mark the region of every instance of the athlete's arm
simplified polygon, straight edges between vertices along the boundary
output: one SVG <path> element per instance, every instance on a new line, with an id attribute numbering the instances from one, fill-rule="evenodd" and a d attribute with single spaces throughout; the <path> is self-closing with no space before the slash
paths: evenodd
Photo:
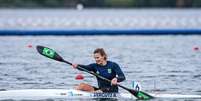
<path id="1" fill-rule="evenodd" d="M 72 64 L 72 67 L 79 70 L 84 71 L 81 69 L 76 67 L 78 67 L 79 66 L 83 68 L 88 70 L 89 71 L 94 71 L 93 66 L 92 68 L 92 64 L 86 65 L 76 64 Z"/>
<path id="2" fill-rule="evenodd" d="M 116 73 L 117 77 L 115 78 L 117 78 L 117 82 L 121 82 L 125 80 L 126 79 L 124 74 L 121 69 L 119 65 L 115 63 L 114 66 L 115 64 L 114 68 L 115 66 L 114 70 Z"/>

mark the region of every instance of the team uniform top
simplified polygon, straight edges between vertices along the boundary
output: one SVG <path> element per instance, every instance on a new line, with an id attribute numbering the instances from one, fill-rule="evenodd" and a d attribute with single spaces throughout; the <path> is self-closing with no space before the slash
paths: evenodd
<path id="1" fill-rule="evenodd" d="M 90 71 L 93 71 L 95 73 L 99 74 L 99 75 L 104 77 L 110 80 L 111 80 L 116 77 L 118 82 L 123 82 L 121 81 L 125 80 L 125 78 L 124 74 L 117 63 L 109 61 L 107 61 L 107 64 L 103 66 L 98 64 L 94 63 L 87 65 L 79 65 L 86 69 Z M 106 81 L 99 78 L 97 78 L 98 83 L 98 87 L 100 87 L 97 89 L 101 89 L 104 92 L 118 92 L 118 86 L 114 85 L 111 85 L 111 83 Z"/>

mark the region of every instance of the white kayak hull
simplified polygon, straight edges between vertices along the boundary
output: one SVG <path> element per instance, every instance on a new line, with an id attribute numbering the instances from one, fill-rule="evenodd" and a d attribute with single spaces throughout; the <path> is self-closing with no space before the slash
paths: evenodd
<path id="1" fill-rule="evenodd" d="M 23 90 L 16 90 L 0 91 L 0 100 L 10 99 L 21 100 L 26 100 L 30 99 L 31 100 L 49 99 L 66 98 L 64 99 L 79 98 L 119 98 L 117 97 L 124 98 L 132 98 L 136 99 L 135 97 L 130 94 L 124 93 L 117 93 L 119 94 L 113 93 L 91 93 L 77 90 L 71 89 L 67 90 L 59 89 L 25 89 Z"/>
<path id="2" fill-rule="evenodd" d="M 25 89 L 23 90 L 16 90 L 0 91 L 0 100 L 10 99 L 19 100 L 34 100 L 51 99 L 55 99 L 60 98 L 64 99 L 79 98 L 114 98 L 120 98 L 133 99 L 137 99 L 134 96 L 128 93 L 117 93 L 119 94 L 111 93 L 92 93 L 81 91 L 76 90 L 72 89 L 67 90 L 59 89 Z M 182 98 L 187 99 L 185 98 L 194 99 L 201 99 L 201 95 L 189 95 L 171 94 L 149 94 L 157 98 Z"/>

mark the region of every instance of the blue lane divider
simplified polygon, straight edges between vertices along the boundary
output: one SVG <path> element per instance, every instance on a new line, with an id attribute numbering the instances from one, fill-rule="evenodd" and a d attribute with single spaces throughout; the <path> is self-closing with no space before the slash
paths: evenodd
<path id="1" fill-rule="evenodd" d="M 0 35 L 4 36 L 21 35 L 201 35 L 201 29 L 129 29 L 121 30 L 115 29 L 109 30 L 111 29 L 101 30 L 102 29 L 94 30 L 96 29 L 88 30 L 81 29 L 75 30 L 59 30 L 61 29 L 55 30 L 51 30 L 51 29 L 49 30 L 0 30 Z"/>

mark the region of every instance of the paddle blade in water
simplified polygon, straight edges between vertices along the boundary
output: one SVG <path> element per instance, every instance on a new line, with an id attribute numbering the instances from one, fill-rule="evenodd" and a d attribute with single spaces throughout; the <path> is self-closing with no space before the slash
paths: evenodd
<path id="1" fill-rule="evenodd" d="M 128 91 L 129 92 L 138 99 L 141 100 L 147 100 L 155 98 L 154 97 L 144 92 L 131 89 L 128 88 L 124 86 L 118 84 L 118 86 Z"/>
<path id="2" fill-rule="evenodd" d="M 42 55 L 47 57 L 51 59 L 53 59 L 59 61 L 63 61 L 63 58 L 57 54 L 54 50 L 43 46 L 38 46 L 40 45 L 36 46 L 37 51 Z"/>
<path id="3" fill-rule="evenodd" d="M 137 99 L 144 100 L 149 100 L 154 98 L 154 97 L 146 93 L 141 91 L 137 91 L 130 89 L 129 92 L 133 94 Z"/>

